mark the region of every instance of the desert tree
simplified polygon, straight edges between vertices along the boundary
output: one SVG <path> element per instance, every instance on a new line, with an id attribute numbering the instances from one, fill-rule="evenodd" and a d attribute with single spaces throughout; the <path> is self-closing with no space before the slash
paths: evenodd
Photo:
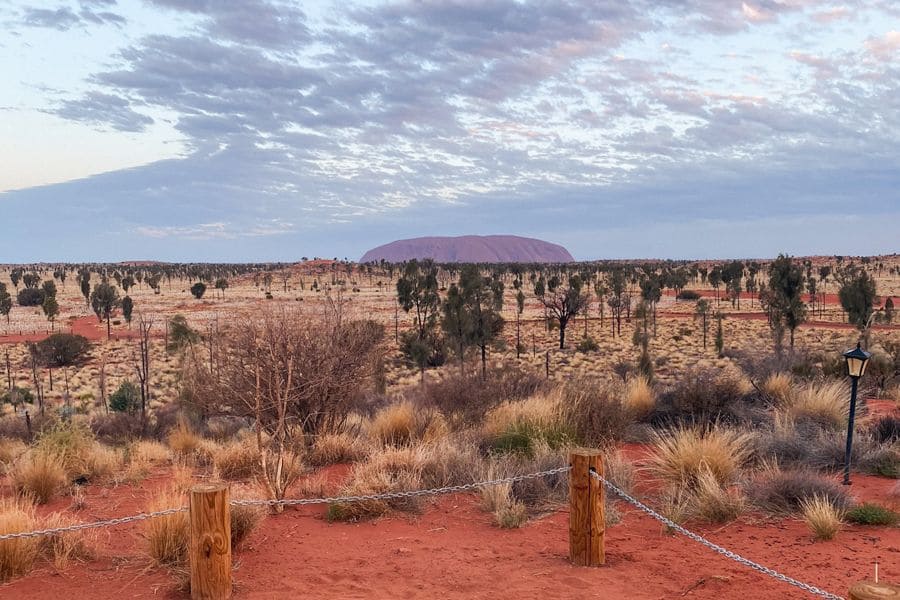
<path id="1" fill-rule="evenodd" d="M 18 287 L 22 277 L 23 273 L 22 269 L 18 268 L 15 268 L 10 271 L 10 279 L 13 286 L 17 293 L 18 291 Z"/>
<path id="2" fill-rule="evenodd" d="M 521 315 L 523 314 L 525 306 L 525 295 L 522 289 L 518 288 L 516 294 L 516 353 L 517 359 L 520 358 L 521 350 L 522 348 L 520 334 L 520 327 Z"/>
<path id="3" fill-rule="evenodd" d="M 229 286 L 228 279 L 221 277 L 215 280 L 215 289 L 220 290 L 222 297 L 224 297 L 225 291 Z"/>
<path id="4" fill-rule="evenodd" d="M 446 337 L 456 352 L 459 363 L 460 373 L 464 374 L 465 354 L 466 348 L 472 343 L 472 315 L 469 313 L 466 300 L 460 287 L 455 283 L 450 287 L 442 304 L 442 312 L 441 327 Z"/>
<path id="5" fill-rule="evenodd" d="M 724 314 L 721 310 L 717 310 L 715 315 L 717 323 L 715 342 L 716 351 L 719 358 L 724 357 L 724 331 L 723 326 Z"/>
<path id="6" fill-rule="evenodd" d="M 87 305 L 90 305 L 91 288 L 90 285 L 91 274 L 89 270 L 85 269 L 78 272 L 78 279 L 81 293 L 84 298 Z"/>
<path id="7" fill-rule="evenodd" d="M 641 299 L 645 304 L 644 308 L 648 310 L 652 313 L 653 321 L 653 336 L 655 337 L 657 332 L 656 307 L 661 298 L 662 292 L 660 278 L 654 273 L 650 273 L 640 282 L 641 294 Z"/>
<path id="8" fill-rule="evenodd" d="M 722 277 L 723 273 L 721 267 L 717 265 L 710 270 L 707 276 L 709 284 L 714 288 L 715 292 L 716 303 L 719 304 L 719 288 L 723 282 Z"/>
<path id="9" fill-rule="evenodd" d="M 573 275 L 568 278 L 568 284 L 564 286 L 556 276 L 551 277 L 544 285 L 542 276 L 535 285 L 535 295 L 546 311 L 549 318 L 555 320 L 559 329 L 559 349 L 565 349 L 565 333 L 568 322 L 588 307 L 588 297 L 583 290 L 584 285 L 580 275 Z"/>
<path id="10" fill-rule="evenodd" d="M 892 297 L 888 296 L 884 302 L 882 319 L 885 323 L 890 324 L 892 323 L 894 317 L 894 313 L 895 309 L 894 304 Z M 0 295 L 0 313 L 2 313 L 2 295 Z"/>
<path id="11" fill-rule="evenodd" d="M 10 322 L 10 314 L 13 304 L 11 295 L 8 291 L 6 284 L 0 281 L 0 315 L 6 316 L 7 326 Z"/>
<path id="12" fill-rule="evenodd" d="M 840 286 L 838 294 L 841 305 L 848 317 L 848 321 L 857 327 L 863 335 L 865 341 L 868 342 L 868 328 L 871 323 L 874 312 L 874 303 L 877 292 L 875 279 L 863 268 L 852 265 L 841 270 L 837 275 L 837 279 Z"/>
<path id="13" fill-rule="evenodd" d="M 135 279 L 130 273 L 121 278 L 120 285 L 125 293 L 127 294 L 131 288 L 135 285 Z"/>
<path id="14" fill-rule="evenodd" d="M 598 302 L 598 308 L 600 319 L 600 326 L 601 332 L 604 325 L 605 305 L 609 291 L 607 283 L 601 274 L 594 283 L 594 292 Z"/>
<path id="15" fill-rule="evenodd" d="M 793 350 L 796 329 L 806 318 L 806 306 L 802 299 L 804 278 L 802 267 L 793 261 L 791 257 L 784 255 L 780 255 L 768 266 L 769 281 L 760 294 L 760 301 L 766 312 L 770 326 L 775 336 L 777 349 L 781 349 L 781 342 L 785 328 L 790 331 L 790 346 Z"/>
<path id="16" fill-rule="evenodd" d="M 130 327 L 132 322 L 133 311 L 134 305 L 133 301 L 129 296 L 125 296 L 121 302 L 122 312 L 123 316 Z"/>
<path id="17" fill-rule="evenodd" d="M 608 273 L 608 282 L 609 296 L 607 303 L 611 310 L 611 314 L 612 332 L 613 336 L 617 335 L 621 335 L 621 330 L 622 312 L 626 305 L 627 291 L 627 280 L 625 272 L 621 267 L 615 267 Z"/>
<path id="18" fill-rule="evenodd" d="M 105 281 L 95 285 L 93 290 L 90 295 L 90 303 L 94 312 L 100 321 L 105 319 L 107 324 L 107 337 L 111 338 L 111 318 L 113 313 L 120 305 L 120 300 L 118 292 L 116 288 Z"/>
<path id="19" fill-rule="evenodd" d="M 706 349 L 707 345 L 708 318 L 711 311 L 710 303 L 705 299 L 699 299 L 695 307 L 694 318 L 697 319 L 697 318 L 701 319 L 701 323 L 703 336 L 703 348 Z"/>
<path id="20" fill-rule="evenodd" d="M 150 361 L 151 354 L 150 339 L 150 331 L 153 325 L 153 320 L 146 318 L 140 313 L 138 316 L 138 329 L 139 333 L 138 344 L 138 354 L 134 357 L 136 373 L 140 384 L 141 410 L 141 420 L 142 432 L 146 433 L 147 417 L 147 408 L 151 400 L 150 373 L 151 364 Z"/>
<path id="21" fill-rule="evenodd" d="M 635 347 L 639 348 L 640 352 L 637 364 L 637 371 L 647 378 L 648 380 L 652 381 L 654 373 L 653 364 L 649 348 L 651 336 L 649 330 L 649 324 L 652 313 L 648 300 L 641 299 L 638 303 L 635 309 L 635 318 L 639 321 L 633 332 L 632 342 Z"/>
<path id="22" fill-rule="evenodd" d="M 51 324 L 51 330 L 55 329 L 55 320 L 59 313 L 60 308 L 55 295 L 45 295 L 44 299 L 41 306 L 43 312 L 46 318 Z"/>
<path id="23" fill-rule="evenodd" d="M 440 298 L 436 264 L 430 260 L 419 261 L 411 260 L 405 264 L 396 284 L 398 306 L 407 313 L 412 315 L 414 328 L 410 336 L 406 336 L 402 345 L 405 353 L 418 367 L 423 381 L 425 368 L 429 365 L 440 362 L 437 356 L 441 354 L 438 341 L 434 331 L 440 306 Z"/>
<path id="24" fill-rule="evenodd" d="M 468 264 L 461 269 L 458 286 L 459 296 L 462 301 L 463 311 L 469 316 L 464 322 L 469 326 L 466 334 L 467 340 L 480 349 L 482 368 L 482 378 L 486 377 L 486 362 L 487 346 L 497 338 L 502 331 L 504 320 L 500 314 L 503 294 L 503 282 L 497 277 L 484 277 L 476 265 Z"/>

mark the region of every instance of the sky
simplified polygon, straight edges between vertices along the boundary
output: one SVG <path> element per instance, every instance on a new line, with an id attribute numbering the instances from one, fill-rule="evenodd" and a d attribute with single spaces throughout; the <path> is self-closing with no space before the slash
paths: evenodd
<path id="1" fill-rule="evenodd" d="M 866 255 L 900 252 L 900 3 L 896 0 L 425 0 L 412 1 L 162 0 L 0 0 L 0 263 L 44 261 L 293 261 L 303 256 L 358 259 L 367 249 L 397 239 L 429 235 L 514 234 L 564 244 L 577 259 L 770 257 L 779 253 Z"/>

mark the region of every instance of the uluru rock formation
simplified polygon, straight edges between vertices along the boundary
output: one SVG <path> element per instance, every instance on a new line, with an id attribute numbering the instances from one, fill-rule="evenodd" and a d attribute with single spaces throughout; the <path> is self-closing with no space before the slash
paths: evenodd
<path id="1" fill-rule="evenodd" d="M 363 255 L 359 262 L 377 262 L 383 260 L 390 262 L 400 262 L 413 259 L 431 258 L 437 262 L 467 262 L 490 263 L 506 262 L 541 263 L 555 263 L 570 262 L 575 260 L 563 246 L 536 239 L 509 235 L 472 236 L 453 237 L 425 237 L 395 241 L 370 250 Z"/>

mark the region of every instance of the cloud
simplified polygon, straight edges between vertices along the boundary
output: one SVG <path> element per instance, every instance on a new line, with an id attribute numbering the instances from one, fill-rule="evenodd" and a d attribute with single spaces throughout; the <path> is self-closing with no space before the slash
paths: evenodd
<path id="1" fill-rule="evenodd" d="M 138 132 L 153 124 L 154 120 L 150 117 L 133 110 L 129 101 L 119 96 L 92 91 L 81 98 L 76 100 L 64 100 L 59 108 L 52 111 L 59 116 L 68 119 L 93 124 L 107 125 L 121 131 Z"/>
<path id="2" fill-rule="evenodd" d="M 900 49 L 900 31 L 890 31 L 880 37 L 870 38 L 866 43 L 866 47 L 872 55 L 881 60 L 890 60 Z"/>
<path id="3" fill-rule="evenodd" d="M 79 4 L 81 10 L 74 9 L 70 6 L 60 6 L 54 9 L 28 7 L 23 12 L 21 23 L 30 27 L 49 28 L 61 31 L 66 31 L 74 27 L 90 24 L 124 26 L 128 21 L 122 16 L 107 10 L 96 11 L 91 7 L 109 7 L 117 5 L 115 0 L 81 0 Z"/>

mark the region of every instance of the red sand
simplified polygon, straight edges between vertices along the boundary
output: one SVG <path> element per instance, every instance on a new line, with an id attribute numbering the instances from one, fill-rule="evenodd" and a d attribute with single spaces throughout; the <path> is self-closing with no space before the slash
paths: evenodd
<path id="1" fill-rule="evenodd" d="M 683 537 L 664 535 L 655 520 L 626 508 L 622 522 L 607 531 L 607 566 L 594 569 L 572 567 L 567 561 L 567 511 L 561 510 L 514 531 L 494 528 L 474 496 L 458 495 L 442 497 L 417 518 L 398 515 L 371 522 L 330 524 L 323 519 L 324 508 L 288 509 L 283 515 L 269 516 L 236 556 L 236 598 L 358 598 L 374 599 L 419 598 L 465 599 L 474 598 L 547 599 L 614 598 L 734 598 L 774 599 L 807 597 L 802 592 L 731 561 Z M 853 526 L 840 533 L 835 541 L 814 543 L 803 523 L 793 520 L 771 522 L 754 515 L 722 527 L 698 526 L 696 530 L 735 552 L 842 596 L 853 582 L 870 577 L 877 559 L 883 579 L 900 581 L 900 530 Z M 49 565 L 0 587 L 0 597 L 57 600 L 63 597 L 120 600 L 127 598 L 184 598 L 165 571 L 149 567 L 143 554 L 139 525 L 128 525 L 102 530 L 100 554 L 96 560 L 58 573 Z M 85 520 L 139 512 L 149 491 L 165 483 L 157 476 L 138 488 L 122 487 L 104 493 L 94 488 L 89 489 Z M 852 492 L 861 497 L 886 502 L 895 480 L 856 475 Z"/>

